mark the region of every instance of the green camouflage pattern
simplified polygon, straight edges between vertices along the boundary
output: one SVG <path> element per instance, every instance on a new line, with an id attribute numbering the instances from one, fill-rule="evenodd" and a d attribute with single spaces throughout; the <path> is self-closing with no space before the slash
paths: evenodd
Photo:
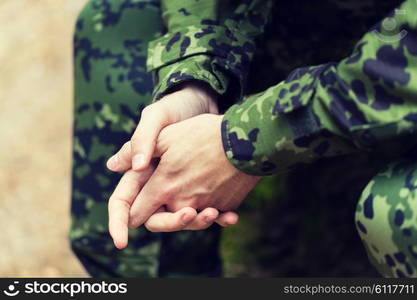
<path id="1" fill-rule="evenodd" d="M 227 156 L 236 167 L 249 174 L 260 175 L 274 174 L 287 171 L 320 158 L 344 155 L 360 151 L 382 151 L 389 144 L 387 151 L 401 153 L 415 143 L 409 136 L 416 134 L 417 98 L 417 15 L 413 12 L 417 11 L 417 1 L 410 0 L 405 2 L 396 10 L 404 13 L 392 13 L 381 21 L 362 37 L 355 47 L 351 55 L 341 61 L 296 69 L 282 82 L 233 106 L 226 112 L 223 123 L 222 135 Z M 399 31 L 397 39 L 390 38 L 384 24 L 387 19 L 396 22 Z"/>
<path id="2" fill-rule="evenodd" d="M 378 137 L 376 145 L 369 145 L 350 133 L 351 125 L 358 125 L 345 100 L 347 94 L 353 99 L 368 122 L 407 115 L 396 102 L 382 110 L 375 109 L 372 87 L 377 86 L 388 87 L 390 93 L 398 92 L 402 95 L 412 95 L 411 80 L 404 86 L 381 79 L 376 84 L 364 75 L 360 78 L 368 84 L 366 90 L 372 100 L 362 104 L 363 97 L 354 97 L 359 88 L 347 90 L 355 77 L 349 71 L 371 56 L 375 60 L 377 50 L 368 45 L 370 34 L 365 35 L 367 43 L 356 48 L 361 55 L 350 55 L 352 68 L 344 65 L 345 73 L 333 80 L 338 64 L 322 64 L 331 61 L 346 61 L 355 45 L 369 28 L 402 2 L 367 0 L 359 1 L 321 0 L 320 5 L 310 0 L 284 1 L 270 8 L 271 1 L 224 1 L 90 0 L 78 18 L 74 41 L 75 100 L 71 246 L 88 272 L 95 277 L 274 276 L 378 276 L 367 257 L 361 241 L 368 245 L 373 239 L 368 235 L 357 236 L 353 217 L 362 191 L 380 169 L 387 165 L 399 151 L 390 150 L 404 147 L 406 141 L 387 143 L 387 135 L 371 132 Z M 240 223 L 221 232 L 218 226 L 199 232 L 151 233 L 142 228 L 129 231 L 129 247 L 121 252 L 114 247 L 107 230 L 107 200 L 121 176 L 105 170 L 105 162 L 131 135 L 144 107 L 187 80 L 203 80 L 221 95 L 219 105 L 224 111 L 237 102 L 226 114 L 223 130 L 227 154 L 234 164 L 248 173 L 283 174 L 265 177 L 239 209 Z M 412 44 L 390 44 L 404 52 L 404 56 L 412 63 Z M 384 276 L 392 275 L 381 271 L 382 260 L 372 251 L 370 259 Z M 284 86 L 288 90 L 277 106 L 274 102 Z M 280 154 L 284 159 L 277 161 L 275 144 L 279 145 Z M 291 70 L 310 65 L 322 65 L 295 71 L 288 77 Z M 332 108 L 334 96 L 343 104 Z M 316 97 L 316 87 L 322 83 L 320 97 Z M 407 119 L 400 129 L 411 128 Z M 401 24 L 416 24 L 405 18 Z M 407 27 L 411 39 L 415 32 Z M 373 110 L 383 114 L 366 114 Z M 360 151 L 373 150 L 377 145 L 381 151 Z M 361 221 L 366 227 L 371 220 Z M 378 233 L 374 238 L 387 238 Z M 250 95 L 240 102 L 241 95 Z M 404 265 L 403 274 L 410 274 Z M 276 106 L 279 114 L 271 113 Z M 253 133 L 258 126 L 262 132 Z"/>
<path id="3" fill-rule="evenodd" d="M 353 197 L 358 197 L 360 189 L 376 172 L 394 158 L 402 155 L 415 144 L 412 137 L 415 129 L 415 113 L 417 62 L 416 15 L 417 1 L 406 1 L 387 17 L 378 23 L 356 43 L 353 54 L 347 53 L 335 60 L 340 62 L 296 69 L 291 74 L 280 79 L 280 83 L 248 97 L 228 110 L 225 116 L 222 130 L 226 153 L 235 166 L 250 174 L 263 175 L 290 172 L 286 177 L 287 196 L 298 202 L 303 199 L 296 194 L 303 195 L 315 203 L 308 202 L 305 208 L 310 209 L 311 205 L 324 205 L 327 210 L 318 220 L 323 221 L 329 214 L 338 216 L 346 222 L 346 213 L 341 214 L 335 210 L 348 208 L 352 213 Z M 398 209 L 398 196 L 392 198 L 386 205 L 381 201 L 374 205 L 375 214 L 380 211 L 379 221 L 369 218 L 359 227 L 366 231 L 366 224 L 373 224 L 374 231 L 367 234 L 359 230 L 371 261 L 382 275 L 393 277 L 416 276 L 415 247 L 417 240 L 411 234 L 405 242 L 403 233 L 399 230 L 388 230 L 394 227 L 393 214 L 388 215 L 387 208 Z M 404 176 L 397 172 L 389 181 L 385 178 L 376 189 L 376 195 L 383 185 L 385 195 L 398 195 L 406 183 Z M 387 32 L 383 22 L 394 17 L 398 25 L 394 32 Z M 405 207 L 412 207 L 413 195 L 401 200 Z M 411 212 L 408 224 L 416 224 L 417 220 Z M 336 207 L 327 200 L 329 196 L 338 203 Z M 381 181 L 381 175 L 372 179 L 377 182 Z M 326 244 L 334 251 L 339 248 Z M 330 61 L 316 59 L 319 63 Z M 293 189 L 305 189 L 304 193 Z M 397 35 L 405 30 L 406 35 Z M 299 66 L 309 65 L 300 62 Z"/>
<path id="4" fill-rule="evenodd" d="M 364 190 L 357 208 L 356 217 L 356 223 L 359 233 L 365 244 L 369 257 L 380 273 L 386 277 L 417 277 L 417 197 L 416 193 L 417 185 L 417 165 L 416 160 L 402 159 L 388 165 L 373 178 Z"/>
<path id="5" fill-rule="evenodd" d="M 146 72 L 145 66 L 148 42 L 161 34 L 164 30 L 158 1 L 111 0 L 92 0 L 86 5 L 77 21 L 74 39 L 75 102 L 74 107 L 74 136 L 73 147 L 74 151 L 72 185 L 72 223 L 70 235 L 72 249 L 90 274 L 95 277 L 123 277 L 220 276 L 221 268 L 218 246 L 219 240 L 219 227 L 213 227 L 209 230 L 199 232 L 151 233 L 142 228 L 129 231 L 129 246 L 121 252 L 115 248 L 108 231 L 107 202 L 121 176 L 107 170 L 105 164 L 108 158 L 113 154 L 129 139 L 135 128 L 143 108 L 152 101 L 152 76 Z"/>
<path id="6" fill-rule="evenodd" d="M 147 63 L 147 68 L 149 72 L 156 70 L 155 77 L 154 99 L 158 100 L 180 83 L 189 80 L 200 80 L 209 84 L 218 94 L 223 96 L 220 101 L 222 109 L 233 103 L 233 99 L 239 99 L 243 96 L 249 65 L 255 52 L 257 38 L 262 34 L 272 7 L 272 0 L 230 1 L 206 0 L 208 1 L 188 0 L 186 1 L 161 1 L 164 22 L 167 26 L 167 33 L 161 37 L 149 43 Z"/>

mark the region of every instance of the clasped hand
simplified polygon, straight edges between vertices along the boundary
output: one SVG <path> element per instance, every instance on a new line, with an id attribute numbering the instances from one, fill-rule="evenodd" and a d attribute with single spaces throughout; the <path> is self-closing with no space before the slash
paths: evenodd
<path id="1" fill-rule="evenodd" d="M 148 230 L 156 232 L 166 232 L 184 230 L 199 230 L 207 228 L 215 222 L 223 226 L 235 224 L 238 220 L 238 215 L 231 210 L 237 208 L 246 196 L 254 187 L 260 178 L 248 175 L 238 170 L 228 161 L 223 149 L 221 137 L 221 128 L 222 116 L 218 114 L 215 96 L 199 84 L 192 83 L 186 85 L 180 90 L 166 96 L 159 101 L 150 105 L 143 110 L 141 119 L 130 141 L 124 144 L 120 150 L 108 160 L 107 166 L 111 171 L 125 172 L 109 200 L 109 230 L 116 247 L 120 249 L 126 247 L 128 240 L 128 227 L 135 228 L 144 224 Z"/>

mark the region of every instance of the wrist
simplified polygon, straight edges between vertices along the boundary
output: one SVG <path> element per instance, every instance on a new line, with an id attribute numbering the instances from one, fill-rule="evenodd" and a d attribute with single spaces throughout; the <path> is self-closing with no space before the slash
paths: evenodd
<path id="1" fill-rule="evenodd" d="M 194 81 L 188 81 L 181 84 L 180 89 L 183 90 L 187 90 L 196 95 L 198 99 L 207 105 L 207 110 L 211 113 L 218 113 L 218 107 L 217 100 L 219 96 L 215 90 L 208 84 L 202 81 L 192 80 Z"/>

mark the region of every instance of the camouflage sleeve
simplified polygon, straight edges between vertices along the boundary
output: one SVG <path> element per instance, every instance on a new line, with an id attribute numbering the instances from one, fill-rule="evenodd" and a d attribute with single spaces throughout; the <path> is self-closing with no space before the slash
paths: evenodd
<path id="1" fill-rule="evenodd" d="M 417 116 L 417 13 L 417 0 L 404 1 L 400 7 L 364 35 L 350 56 L 340 62 L 296 69 L 286 80 L 231 107 L 225 114 L 222 125 L 222 138 L 226 154 L 234 166 L 249 174 L 264 175 L 284 172 L 323 157 L 328 157 L 362 151 L 383 151 L 394 155 L 406 150 L 416 142 Z"/>
<path id="2" fill-rule="evenodd" d="M 256 38 L 263 32 L 272 5 L 270 0 L 229 1 L 211 0 L 200 1 L 196 0 L 167 0 L 162 2 L 162 16 L 167 28 L 167 33 L 153 41 L 149 43 L 147 65 L 148 71 L 154 71 L 155 88 L 154 93 L 154 99 L 159 99 L 180 83 L 190 80 L 200 80 L 208 84 L 225 99 L 240 99 L 243 93 L 248 66 L 255 49 Z"/>

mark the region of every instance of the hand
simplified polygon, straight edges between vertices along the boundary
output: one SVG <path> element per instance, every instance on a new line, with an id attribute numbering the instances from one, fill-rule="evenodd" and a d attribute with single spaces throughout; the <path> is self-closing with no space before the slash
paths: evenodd
<path id="1" fill-rule="evenodd" d="M 261 177 L 247 175 L 231 165 L 224 153 L 221 138 L 221 126 L 222 116 L 205 114 L 163 128 L 158 137 L 154 155 L 161 158 L 158 165 L 130 207 L 129 227 L 137 227 L 143 224 L 148 218 L 162 207 L 166 207 L 168 211 L 178 212 L 185 207 L 204 210 L 205 208 L 212 207 L 224 211 L 230 211 L 237 207 L 254 187 Z M 121 157 L 129 156 L 121 153 Z M 115 215 L 110 215 L 111 220 Z"/>
<path id="2" fill-rule="evenodd" d="M 153 173 L 157 165 L 156 163 L 151 163 L 147 169 L 141 172 L 129 170 L 123 175 L 115 190 L 110 198 L 108 207 L 109 215 L 109 230 L 115 245 L 118 249 L 122 249 L 126 247 L 128 243 L 128 226 L 130 209 L 132 204 L 138 196 L 139 192 L 149 179 Z M 195 209 L 188 207 L 181 209 L 174 213 L 166 211 L 164 207 L 160 207 L 145 223 L 147 229 L 154 232 L 167 232 L 183 230 L 201 230 L 209 227 L 215 222 L 224 227 L 237 223 L 239 217 L 233 212 L 228 212 L 220 214 L 215 208 L 207 208 L 197 214 Z M 122 157 L 130 157 L 130 155 L 125 155 Z M 131 147 L 127 147 L 127 152 Z"/>
<path id="3" fill-rule="evenodd" d="M 132 142 L 125 143 L 121 150 L 108 160 L 107 165 L 111 171 L 126 171 L 132 167 L 132 154 L 136 152 L 133 166 L 137 170 L 145 170 L 141 174 L 128 171 L 122 178 L 109 201 L 109 214 L 113 213 L 114 217 L 109 224 L 110 232 L 117 232 L 111 236 L 123 237 L 115 241 L 117 248 L 124 248 L 127 244 L 127 228 L 121 224 L 127 223 L 130 205 L 134 200 L 141 188 L 149 178 L 155 167 L 148 165 L 153 152 L 157 137 L 161 129 L 170 124 L 204 113 L 218 113 L 215 95 L 200 83 L 191 82 L 185 84 L 180 91 L 168 95 L 159 101 L 147 107 L 142 113 L 142 119 L 132 138 Z M 198 214 L 193 208 L 185 208 L 175 213 L 165 212 L 162 206 L 145 224 L 148 230 L 155 231 L 200 230 L 210 226 L 214 221 L 223 226 L 237 223 L 238 217 L 234 212 L 219 214 L 216 209 L 208 208 Z"/>
<path id="4" fill-rule="evenodd" d="M 168 125 L 205 113 L 218 114 L 216 95 L 201 83 L 195 82 L 185 83 L 180 91 L 169 94 L 158 101 L 144 108 L 141 115 L 141 119 L 130 141 L 124 144 L 121 150 L 109 159 L 106 166 L 113 171 L 118 172 L 127 170 L 131 168 L 137 171 L 145 170 L 149 165 L 153 154 L 156 141 L 161 130 Z"/>

